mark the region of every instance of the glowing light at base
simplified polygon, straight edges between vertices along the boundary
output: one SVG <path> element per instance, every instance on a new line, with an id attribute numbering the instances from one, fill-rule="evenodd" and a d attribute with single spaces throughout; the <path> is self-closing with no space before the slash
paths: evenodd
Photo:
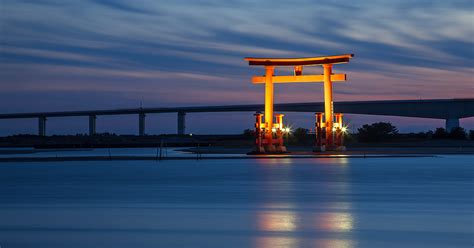
<path id="1" fill-rule="evenodd" d="M 347 133 L 348 132 L 348 128 L 344 126 L 341 128 L 341 130 L 343 133 Z"/>

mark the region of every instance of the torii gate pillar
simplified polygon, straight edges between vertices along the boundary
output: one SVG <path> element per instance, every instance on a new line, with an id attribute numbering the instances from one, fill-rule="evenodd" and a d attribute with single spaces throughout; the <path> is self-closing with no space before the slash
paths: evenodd
<path id="1" fill-rule="evenodd" d="M 332 85 L 331 77 L 332 71 L 332 64 L 323 64 L 324 72 L 324 97 L 325 115 L 326 147 L 330 148 L 334 146 L 333 134 L 334 112 L 333 108 Z"/>
<path id="2" fill-rule="evenodd" d="M 275 148 L 272 141 L 273 139 L 273 132 L 272 132 L 274 113 L 273 114 L 274 96 L 274 89 L 273 82 L 272 78 L 274 73 L 274 66 L 265 66 L 265 113 L 264 111 L 265 126 L 268 128 L 265 128 L 265 134 L 264 134 L 266 142 L 265 151 L 270 152 L 274 152 Z"/>

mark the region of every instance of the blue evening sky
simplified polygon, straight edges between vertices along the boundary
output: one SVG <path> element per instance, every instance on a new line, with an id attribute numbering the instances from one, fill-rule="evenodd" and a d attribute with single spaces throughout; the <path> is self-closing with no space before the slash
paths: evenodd
<path id="1" fill-rule="evenodd" d="M 474 1 L 409 0 L 312 1 L 194 0 L 0 0 L 0 113 L 121 108 L 142 106 L 146 107 L 247 104 L 263 102 L 263 87 L 250 84 L 250 76 L 263 73 L 262 68 L 250 68 L 243 59 L 247 56 L 264 57 L 302 57 L 348 53 L 355 53 L 355 58 L 348 64 L 335 66 L 335 72 L 348 73 L 348 82 L 334 85 L 335 101 L 401 99 L 464 98 L 474 96 L 473 60 L 474 54 Z M 203 133 L 238 133 L 253 126 L 251 113 L 223 114 L 189 114 L 187 120 L 188 132 Z M 322 84 L 292 84 L 276 86 L 275 102 L 301 102 L 322 101 Z M 423 131 L 444 125 L 444 121 L 411 118 L 356 116 L 347 116 L 354 129 L 361 124 L 376 121 L 391 121 L 403 131 Z M 137 133 L 137 116 L 119 116 L 115 117 L 98 117 L 98 132 Z M 87 118 L 55 118 L 48 121 L 48 134 L 87 132 Z M 148 116 L 147 133 L 173 133 L 176 129 L 176 116 L 168 114 Z M 0 122 L 0 135 L 36 132 L 37 120 L 5 120 Z M 302 114 L 288 113 L 286 119 L 294 125 L 310 128 L 314 120 L 312 113 Z M 469 129 L 474 127 L 474 120 L 470 118 L 460 123 Z M 320 72 L 316 66 L 308 71 Z"/>

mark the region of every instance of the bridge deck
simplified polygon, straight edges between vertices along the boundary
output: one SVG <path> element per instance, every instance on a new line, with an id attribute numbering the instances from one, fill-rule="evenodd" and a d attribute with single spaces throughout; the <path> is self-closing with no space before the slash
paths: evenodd
<path id="1" fill-rule="evenodd" d="M 353 114 L 380 115 L 414 117 L 441 119 L 465 118 L 474 116 L 474 97 L 467 99 L 441 99 L 419 100 L 399 100 L 365 101 L 335 102 L 334 107 L 337 112 Z M 261 111 L 265 108 L 263 104 L 252 104 L 248 105 L 208 106 L 182 107 L 142 108 L 114 109 L 110 110 L 63 111 L 53 112 L 18 113 L 0 114 L 0 119 L 12 119 L 27 118 L 50 117 L 88 116 L 95 115 L 121 115 L 147 113 L 166 113 L 181 112 L 185 113 L 210 112 L 250 112 Z M 324 102 L 310 102 L 308 103 L 287 103 L 275 104 L 275 110 L 282 112 L 324 112 Z"/>

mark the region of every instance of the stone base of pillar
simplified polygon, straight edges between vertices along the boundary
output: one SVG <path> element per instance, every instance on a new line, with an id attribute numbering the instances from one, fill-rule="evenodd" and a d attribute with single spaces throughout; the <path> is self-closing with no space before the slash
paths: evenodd
<path id="1" fill-rule="evenodd" d="M 256 147 L 255 152 L 261 154 L 265 153 L 265 151 L 264 147 Z"/>
<path id="2" fill-rule="evenodd" d="M 334 151 L 345 151 L 347 150 L 345 146 L 335 146 L 327 147 L 324 145 L 322 146 L 314 146 L 313 148 L 313 152 L 317 152 Z"/>
<path id="3" fill-rule="evenodd" d="M 280 154 L 284 154 L 288 153 L 286 147 L 284 146 L 272 146 L 258 147 L 258 146 L 252 151 L 247 153 L 247 155 L 265 155 Z"/>
<path id="4" fill-rule="evenodd" d="M 286 153 L 287 151 L 286 147 L 284 146 L 277 146 L 276 148 L 276 152 L 279 153 Z"/>
<path id="5" fill-rule="evenodd" d="M 324 152 L 326 151 L 326 147 L 324 145 L 322 146 L 314 146 L 313 148 L 313 152 Z"/>
<path id="6" fill-rule="evenodd" d="M 265 151 L 263 147 L 261 147 L 257 146 L 253 151 L 247 153 L 247 155 L 258 155 L 265 154 Z"/>
<path id="7" fill-rule="evenodd" d="M 346 151 L 347 150 L 345 146 L 337 146 L 335 149 L 335 151 Z"/>
<path id="8" fill-rule="evenodd" d="M 274 145 L 265 145 L 265 146 L 264 148 L 266 153 L 271 153 L 276 152 L 276 149 Z"/>
<path id="9" fill-rule="evenodd" d="M 336 151 L 337 147 L 337 146 L 332 145 L 330 146 L 328 145 L 325 147 L 326 151 Z"/>

